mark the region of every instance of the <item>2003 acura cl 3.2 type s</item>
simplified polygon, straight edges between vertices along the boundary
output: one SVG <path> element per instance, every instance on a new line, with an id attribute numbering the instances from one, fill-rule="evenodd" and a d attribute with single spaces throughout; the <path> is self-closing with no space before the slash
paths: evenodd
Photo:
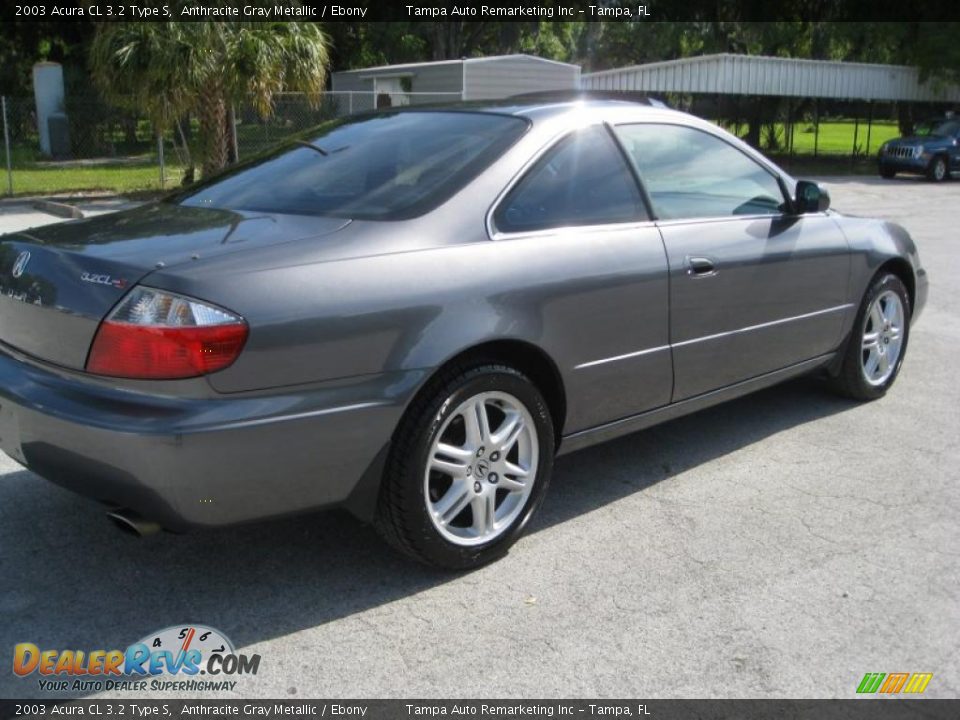
<path id="1" fill-rule="evenodd" d="M 515 541 L 545 496 L 555 453 L 569 452 L 814 370 L 825 369 L 841 392 L 864 401 L 882 396 L 898 376 L 913 321 L 926 300 L 927 280 L 908 232 L 888 222 L 842 216 L 828 209 L 828 195 L 814 183 L 796 182 L 754 150 L 707 122 L 663 108 L 611 100 L 541 101 L 478 108 L 387 112 L 337 121 L 201 185 L 135 210 L 8 235 L 0 243 L 0 443 L 6 452 L 41 476 L 116 507 L 115 517 L 137 528 L 149 521 L 173 530 L 227 524 L 339 505 L 375 523 L 390 543 L 418 560 L 450 568 L 472 567 L 496 557 Z"/>

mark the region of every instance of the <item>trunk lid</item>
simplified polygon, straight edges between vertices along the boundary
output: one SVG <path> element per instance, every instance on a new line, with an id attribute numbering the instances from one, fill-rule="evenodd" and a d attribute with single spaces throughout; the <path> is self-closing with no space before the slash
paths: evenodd
<path id="1" fill-rule="evenodd" d="M 74 222 L 50 225 L 0 237 L 0 342 L 34 357 L 73 369 L 82 369 L 99 322 L 129 290 L 157 268 L 171 267 L 252 247 L 261 247 L 334 232 L 349 224 L 349 220 L 333 218 L 267 215 L 260 213 L 188 207 L 159 203 L 127 211 Z"/>

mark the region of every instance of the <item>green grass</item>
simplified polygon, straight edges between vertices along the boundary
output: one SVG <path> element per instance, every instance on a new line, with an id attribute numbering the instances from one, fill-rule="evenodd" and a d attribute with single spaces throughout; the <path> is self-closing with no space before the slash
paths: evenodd
<path id="1" fill-rule="evenodd" d="M 121 193 L 160 189 L 159 167 L 155 164 L 138 164 L 134 165 L 58 168 L 54 167 L 15 167 L 13 173 L 13 187 L 14 195 L 56 194 L 79 191 L 107 191 Z M 168 165 L 166 169 L 166 189 L 178 185 L 182 174 L 182 168 Z M 6 190 L 5 176 L 0 187 Z"/>
<path id="2" fill-rule="evenodd" d="M 813 155 L 815 142 L 817 138 L 817 154 L 824 155 L 850 156 L 854 148 L 855 124 L 854 120 L 835 120 L 827 122 L 821 122 L 819 126 L 819 138 L 814 132 L 813 122 L 797 122 L 794 126 L 794 153 L 798 155 Z M 874 155 L 882 143 L 900 136 L 897 124 L 891 121 L 874 121 L 871 128 L 869 150 L 867 146 L 867 124 L 864 119 L 860 124 L 856 137 L 858 155 Z M 775 125 L 779 148 L 774 152 L 781 153 L 786 152 L 786 124 L 779 123 Z M 766 130 L 762 136 L 764 151 L 772 151 L 767 142 Z M 741 137 L 745 135 L 747 129 L 741 125 L 740 132 Z M 723 125 L 729 130 L 733 130 L 728 123 Z"/>
<path id="3" fill-rule="evenodd" d="M 131 157 L 120 157 L 113 162 L 109 159 L 98 159 L 95 164 L 85 165 L 81 161 L 58 164 L 41 158 L 35 138 L 12 146 L 12 162 L 13 192 L 14 196 L 53 194 L 88 191 L 104 191 L 122 193 L 161 189 L 159 167 L 155 156 L 148 150 L 144 152 L 149 146 L 135 148 L 141 152 Z M 183 170 L 181 166 L 168 161 L 165 168 L 165 187 L 170 188 L 179 185 Z M 6 159 L 0 144 L 0 195 L 7 195 Z M 167 160 L 176 160 L 175 154 Z"/>

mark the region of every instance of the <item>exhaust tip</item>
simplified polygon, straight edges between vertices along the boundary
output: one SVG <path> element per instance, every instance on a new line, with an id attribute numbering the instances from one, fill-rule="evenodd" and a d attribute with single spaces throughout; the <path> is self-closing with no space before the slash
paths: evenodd
<path id="1" fill-rule="evenodd" d="M 137 537 L 143 537 L 154 534 L 162 528 L 158 523 L 146 520 L 133 511 L 124 509 L 117 509 L 107 513 L 107 516 L 118 529 L 123 533 Z"/>

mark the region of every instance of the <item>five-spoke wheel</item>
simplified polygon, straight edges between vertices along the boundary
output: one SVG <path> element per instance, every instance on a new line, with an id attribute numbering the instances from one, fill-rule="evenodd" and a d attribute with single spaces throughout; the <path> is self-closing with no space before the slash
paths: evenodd
<path id="1" fill-rule="evenodd" d="M 405 415 L 392 447 L 378 505 L 377 527 L 388 541 L 418 561 L 449 568 L 473 568 L 498 557 L 517 539 L 542 498 L 552 469 L 554 438 L 552 419 L 540 390 L 519 370 L 498 364 L 476 362 L 470 365 L 449 367 L 424 390 Z"/>
<path id="2" fill-rule="evenodd" d="M 862 351 L 861 364 L 866 381 L 873 386 L 881 385 L 887 381 L 896 368 L 902 347 L 904 326 L 904 311 L 903 304 L 895 292 L 887 290 L 874 299 L 865 317 L 862 339 Z"/>
<path id="3" fill-rule="evenodd" d="M 532 488 L 537 469 L 539 449 L 536 429 L 530 413 L 518 399 L 505 392 L 483 392 L 464 400 L 448 417 L 433 442 L 424 476 L 424 497 L 430 517 L 439 533 L 450 542 L 460 545 L 476 545 L 494 539 L 507 528 L 522 510 Z"/>
<path id="4" fill-rule="evenodd" d="M 910 301 L 906 287 L 897 275 L 890 273 L 880 273 L 870 284 L 860 306 L 838 374 L 833 379 L 834 387 L 844 395 L 860 400 L 871 400 L 881 397 L 893 385 L 903 361 L 909 335 Z"/>

